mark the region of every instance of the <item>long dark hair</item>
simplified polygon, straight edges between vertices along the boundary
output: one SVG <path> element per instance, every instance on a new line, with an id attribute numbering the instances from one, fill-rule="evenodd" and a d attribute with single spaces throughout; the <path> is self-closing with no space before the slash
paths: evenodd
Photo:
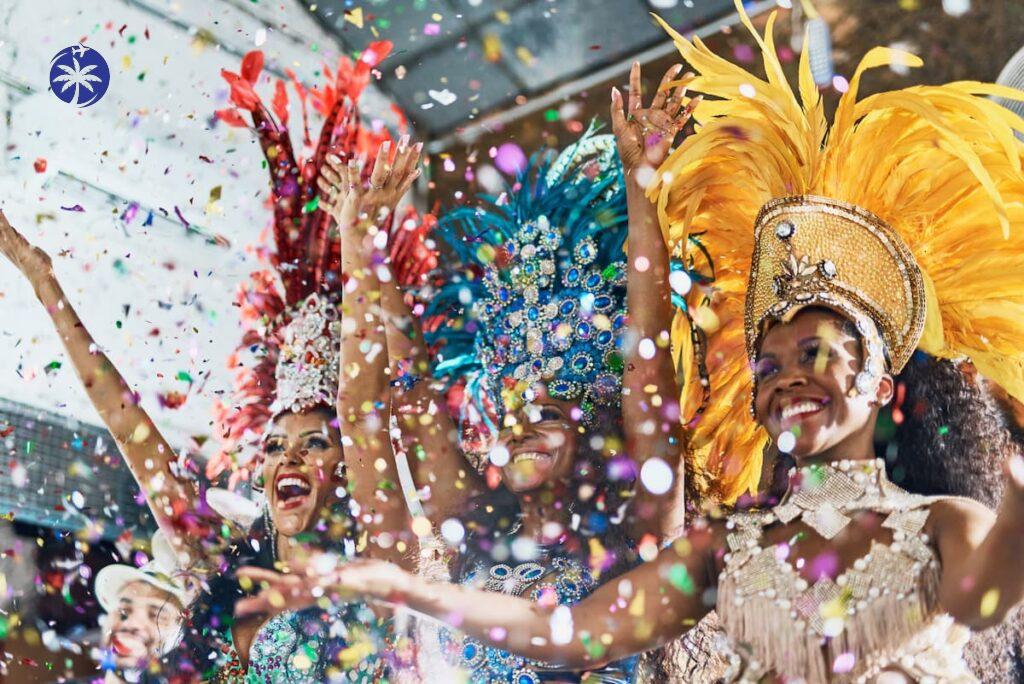
<path id="1" fill-rule="evenodd" d="M 597 539 L 607 554 L 601 573 L 601 581 L 622 573 L 637 561 L 634 546 L 625 531 L 623 508 L 628 502 L 636 474 L 623 453 L 609 453 L 607 445 L 623 443 L 621 408 L 615 407 L 596 407 L 592 424 L 579 438 L 579 444 L 567 489 L 570 509 L 579 524 L 575 531 L 583 542 L 578 549 L 567 549 L 587 565 L 591 562 L 589 539 Z M 501 485 L 493 490 L 475 497 L 468 506 L 464 521 L 466 536 L 452 568 L 452 574 L 457 582 L 479 564 L 492 564 L 496 555 L 511 557 L 510 545 L 520 511 L 518 499 Z M 583 489 L 592 491 L 592 495 L 585 499 L 577 497 Z M 592 439 L 602 437 L 604 448 L 596 448 Z"/>

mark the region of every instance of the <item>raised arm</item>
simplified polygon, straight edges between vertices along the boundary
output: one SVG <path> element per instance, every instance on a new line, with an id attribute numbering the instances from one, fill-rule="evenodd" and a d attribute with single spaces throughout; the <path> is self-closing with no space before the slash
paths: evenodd
<path id="1" fill-rule="evenodd" d="M 190 484 L 179 479 L 173 469 L 176 457 L 150 417 L 138 403 L 138 399 L 118 370 L 95 342 L 66 297 L 53 271 L 50 257 L 39 248 L 33 246 L 11 226 L 0 211 L 0 250 L 22 273 L 33 287 L 37 297 L 46 309 L 89 398 L 112 436 L 126 463 L 139 485 L 160 528 L 176 547 L 191 549 L 203 538 L 209 522 L 196 517 L 198 494 Z"/>
<path id="2" fill-rule="evenodd" d="M 410 470 L 426 515 L 436 530 L 444 520 L 457 516 L 465 510 L 468 499 L 483 490 L 482 478 L 470 465 L 460 449 L 458 427 L 448 414 L 444 398 L 435 390 L 420 324 L 411 311 L 395 278 L 381 284 L 392 385 L 392 407 L 399 429 L 399 441 L 407 456 Z"/>
<path id="3" fill-rule="evenodd" d="M 380 289 L 387 243 L 384 222 L 414 180 L 419 151 L 409 147 L 403 137 L 392 163 L 389 141 L 381 145 L 367 188 L 362 187 L 360 164 L 354 159 L 346 163 L 332 154 L 319 180 L 322 205 L 336 220 L 340 232 L 343 293 L 337 410 L 350 492 L 360 508 L 359 520 L 369 536 L 367 556 L 399 563 L 408 563 L 410 539 L 401 538 L 408 528 L 406 508 L 391 445 L 389 424 L 388 355 L 380 298 Z"/>
<path id="4" fill-rule="evenodd" d="M 1024 516 L 1024 459 L 1015 455 L 1009 459 L 1007 466 L 1007 486 L 997 515 L 981 504 L 965 499 L 946 500 L 933 505 L 931 527 L 935 534 L 942 565 L 939 599 L 944 609 L 958 621 L 975 630 L 982 630 L 1000 623 L 1012 608 L 1024 601 Z"/>
<path id="5" fill-rule="evenodd" d="M 265 611 L 272 600 L 283 600 L 291 609 L 310 604 L 325 587 L 330 587 L 342 596 L 355 595 L 402 605 L 446 623 L 483 642 L 537 660 L 575 670 L 595 667 L 631 654 L 653 649 L 683 634 L 710 611 L 701 597 L 717 580 L 715 550 L 721 547 L 724 527 L 717 525 L 689 530 L 687 536 L 661 552 L 658 558 L 606 583 L 581 602 L 570 607 L 545 606 L 523 598 L 453 584 L 433 582 L 389 564 L 371 561 L 347 564 L 320 576 L 305 567 L 298 574 L 284 575 L 257 568 L 245 568 L 239 573 L 265 585 L 260 595 L 243 601 L 238 608 L 244 613 Z"/>
<path id="6" fill-rule="evenodd" d="M 612 89 L 611 118 L 626 181 L 628 220 L 628 256 L 627 289 L 628 330 L 623 379 L 622 413 L 627 450 L 640 469 L 641 477 L 633 507 L 631 524 L 636 540 L 648 533 L 660 541 L 680 535 L 684 520 L 684 479 L 681 467 L 682 433 L 679 411 L 679 393 L 670 345 L 670 332 L 673 315 L 669 278 L 670 260 L 655 206 L 644 192 L 697 103 L 691 102 L 684 110 L 685 85 L 671 86 L 681 70 L 680 64 L 667 70 L 649 108 L 642 108 L 639 63 L 634 63 L 630 73 L 630 91 L 626 110 L 619 89 Z M 666 493 L 650 475 L 667 466 L 675 478 Z"/>

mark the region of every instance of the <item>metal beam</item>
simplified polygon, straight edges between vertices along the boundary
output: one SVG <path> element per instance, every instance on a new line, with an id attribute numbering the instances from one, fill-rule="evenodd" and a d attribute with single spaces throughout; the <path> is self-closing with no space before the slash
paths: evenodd
<path id="1" fill-rule="evenodd" d="M 426 150 L 431 154 L 442 152 L 457 144 L 470 143 L 494 127 L 504 125 L 544 109 L 553 104 L 628 71 L 633 61 L 645 62 L 660 59 L 677 50 L 673 41 L 666 41 L 611 65 L 562 84 L 522 105 L 486 116 L 478 121 L 444 137 L 427 143 Z M 739 13 L 733 12 L 693 31 L 692 35 L 704 37 L 739 22 Z M 748 13 L 753 16 L 777 6 L 776 0 L 760 0 L 747 9 Z"/>

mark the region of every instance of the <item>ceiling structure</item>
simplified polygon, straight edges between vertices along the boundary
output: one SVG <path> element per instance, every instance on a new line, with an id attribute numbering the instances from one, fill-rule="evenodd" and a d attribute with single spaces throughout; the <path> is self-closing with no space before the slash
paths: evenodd
<path id="1" fill-rule="evenodd" d="M 381 37 L 394 41 L 399 51 L 387 64 L 378 86 L 404 109 L 421 136 L 435 138 L 449 134 L 454 128 L 547 91 L 563 83 L 634 56 L 655 45 L 668 42 L 664 31 L 649 15 L 654 11 L 680 31 L 696 30 L 735 12 L 733 0 L 617 0 L 613 2 L 578 0 L 367 0 L 357 3 L 346 0 L 305 1 L 324 29 L 335 37 L 343 48 L 355 52 Z"/>

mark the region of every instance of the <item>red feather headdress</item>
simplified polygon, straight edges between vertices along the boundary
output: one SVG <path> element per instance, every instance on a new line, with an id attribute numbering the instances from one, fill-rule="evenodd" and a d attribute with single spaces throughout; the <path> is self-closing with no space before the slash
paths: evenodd
<path id="1" fill-rule="evenodd" d="M 305 88 L 290 70 L 286 70 L 300 102 L 303 121 L 303 144 L 313 150 L 308 160 L 296 155 L 288 133 L 288 97 L 285 82 L 277 79 L 270 111 L 254 89 L 263 67 L 263 52 L 251 51 L 242 60 L 241 75 L 222 69 L 222 77 L 229 83 L 232 107 L 215 112 L 218 118 L 231 126 L 249 127 L 239 110 L 249 111 L 270 172 L 275 251 L 257 250 L 270 263 L 278 278 L 268 269 L 252 273 L 249 282 L 240 285 L 235 299 L 244 328 L 242 342 L 227 361 L 234 374 L 234 389 L 229 403 L 218 402 L 215 411 L 217 430 L 222 442 L 219 452 L 207 465 L 207 477 L 214 478 L 231 468 L 231 485 L 247 476 L 262 431 L 272 416 L 277 386 L 276 369 L 284 340 L 282 334 L 301 307 L 315 295 L 327 302 L 336 301 L 341 245 L 328 237 L 332 218 L 318 207 L 316 181 L 327 154 L 374 156 L 382 143 L 392 138 L 385 127 L 375 131 L 362 125 L 357 103 L 375 68 L 392 51 L 392 42 L 381 41 L 370 44 L 355 62 L 342 55 L 334 75 L 326 65 L 323 71 L 329 82 L 321 88 Z M 390 252 L 398 281 L 405 286 L 413 283 L 436 264 L 436 255 L 424 244 L 431 217 L 418 218 L 411 209 L 392 236 Z M 308 102 L 325 119 L 315 146 L 309 133 Z M 403 129 L 407 122 L 399 108 L 391 106 Z"/>

